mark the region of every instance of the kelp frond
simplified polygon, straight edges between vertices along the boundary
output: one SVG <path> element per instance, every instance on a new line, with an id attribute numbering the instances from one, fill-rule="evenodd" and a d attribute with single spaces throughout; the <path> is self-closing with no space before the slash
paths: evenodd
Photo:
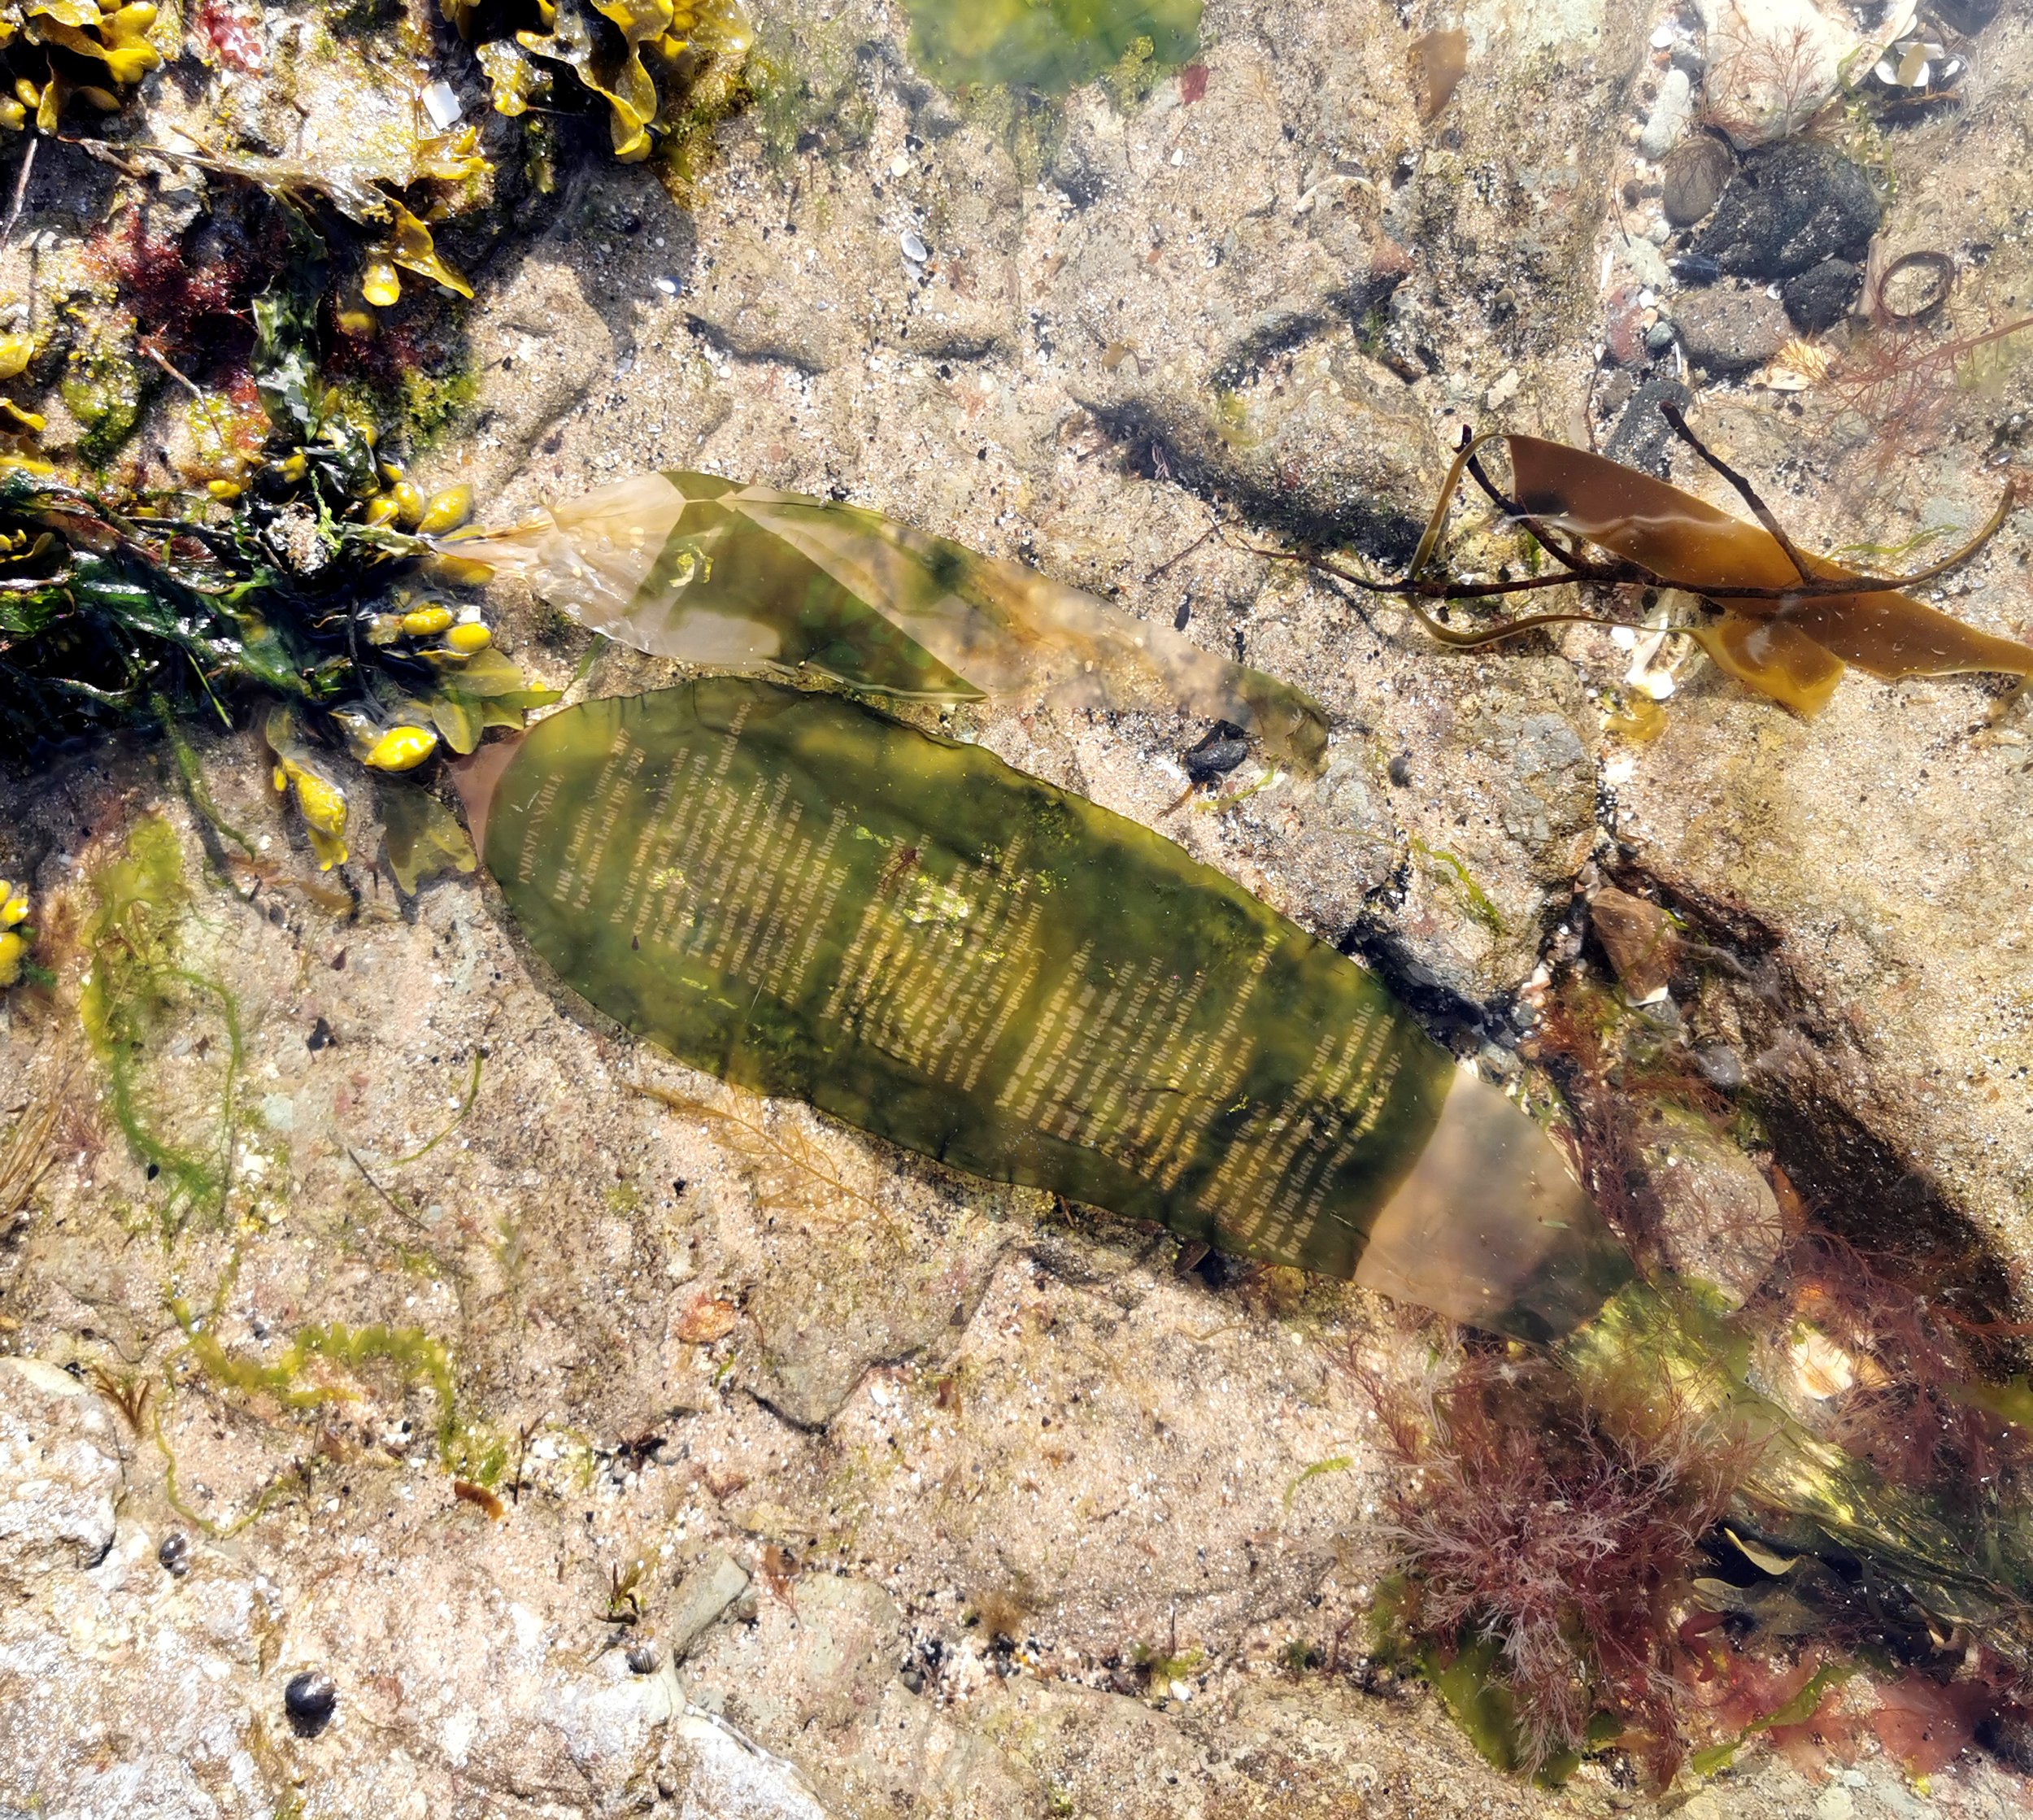
<path id="1" fill-rule="evenodd" d="M 2033 647 L 1983 632 L 1910 598 L 1904 590 L 1947 573 L 1978 553 L 2002 525 L 2015 499 L 2009 480 L 1987 523 L 1954 552 L 1906 576 L 1863 573 L 1800 550 L 1746 477 L 1713 454 L 1669 404 L 1661 410 L 1670 427 L 1751 508 L 1756 522 L 1739 520 L 1687 492 L 1597 455 L 1525 435 L 1504 434 L 1513 467 L 1510 494 L 1495 485 L 1479 455 L 1498 435 L 1463 436 L 1411 566 L 1401 578 L 1378 577 L 1323 555 L 1264 550 L 1255 552 L 1297 561 L 1369 594 L 1400 599 L 1431 636 L 1453 648 L 1474 649 L 1561 624 L 1616 627 L 1626 622 L 1587 611 L 1538 612 L 1467 629 L 1445 624 L 1427 605 L 1494 599 L 1580 584 L 1679 590 L 1699 596 L 1722 612 L 1719 622 L 1656 629 L 1695 639 L 1723 671 L 1804 716 L 1820 711 L 1848 664 L 1883 679 L 1983 671 L 2033 676 Z M 1471 582 L 1426 573 L 1442 539 L 1455 492 L 1465 474 L 1554 561 L 1554 573 Z"/>

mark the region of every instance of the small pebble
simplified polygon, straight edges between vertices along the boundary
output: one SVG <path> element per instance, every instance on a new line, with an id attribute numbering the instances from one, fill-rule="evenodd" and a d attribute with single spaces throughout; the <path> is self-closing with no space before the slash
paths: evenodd
<path id="1" fill-rule="evenodd" d="M 1666 220 L 1674 226 L 1688 226 L 1703 219 L 1715 207 L 1736 166 L 1730 149 L 1717 137 L 1704 135 L 1683 142 L 1665 161 L 1661 172 L 1661 201 Z"/>
<path id="2" fill-rule="evenodd" d="M 1657 50 L 1668 49 L 1673 44 L 1676 34 L 1672 25 L 1663 23 L 1652 31 L 1648 42 L 1652 48 Z"/>
<path id="3" fill-rule="evenodd" d="M 1641 156 L 1653 161 L 1663 159 L 1683 138 L 1692 112 L 1691 81 L 1686 72 L 1676 67 L 1667 72 L 1638 143 Z"/>
<path id="4" fill-rule="evenodd" d="M 646 1639 L 637 1642 L 630 1647 L 626 1655 L 627 1665 L 633 1674 L 646 1676 L 655 1673 L 660 1664 L 660 1651 L 653 1641 Z"/>
<path id="5" fill-rule="evenodd" d="M 1411 760 L 1408 754 L 1401 751 L 1392 757 L 1387 764 L 1387 774 L 1391 784 L 1402 788 L 1409 785 L 1413 775 Z"/>
<path id="6" fill-rule="evenodd" d="M 1714 1086 L 1726 1092 L 1735 1092 L 1742 1086 L 1744 1077 L 1744 1060 L 1735 1049 L 1726 1044 L 1716 1043 L 1700 1047 L 1696 1052 L 1696 1062 L 1704 1077 Z"/>
<path id="7" fill-rule="evenodd" d="M 191 1546 L 187 1536 L 183 1532 L 173 1531 L 165 1535 L 159 1547 L 157 1558 L 162 1567 L 174 1576 L 181 1577 L 188 1573 L 190 1565 Z"/>
<path id="8" fill-rule="evenodd" d="M 899 244 L 906 259 L 916 264 L 925 264 L 929 259 L 929 250 L 923 239 L 914 231 L 906 230 L 900 237 Z"/>
<path id="9" fill-rule="evenodd" d="M 1710 290 L 1684 294 L 1674 304 L 1676 331 L 1691 362 L 1703 372 L 1727 376 L 1750 371 L 1774 359 L 1792 333 L 1783 307 L 1763 291 Z"/>
<path id="10" fill-rule="evenodd" d="M 1240 730 L 1224 722 L 1184 755 L 1183 763 L 1190 779 L 1195 786 L 1208 783 L 1238 768 L 1248 755 L 1248 742 Z"/>
<path id="11" fill-rule="evenodd" d="M 308 1731 L 320 1728 L 330 1718 L 336 1705 L 336 1687 L 331 1678 L 320 1670 L 304 1670 L 290 1678 L 284 1690 L 284 1708 L 294 1726 Z"/>
<path id="12" fill-rule="evenodd" d="M 673 297 L 677 294 L 679 288 L 678 283 L 673 276 L 665 275 L 658 276 L 654 281 L 655 288 L 665 297 Z"/>

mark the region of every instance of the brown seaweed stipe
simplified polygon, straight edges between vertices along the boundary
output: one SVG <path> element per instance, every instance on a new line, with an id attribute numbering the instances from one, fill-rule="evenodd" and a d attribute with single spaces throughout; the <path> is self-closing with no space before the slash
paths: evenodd
<path id="1" fill-rule="evenodd" d="M 1948 556 L 1906 577 L 1861 574 L 1800 549 L 1748 480 L 1704 446 L 1674 405 L 1661 410 L 1674 432 L 1746 501 L 1757 522 L 1739 520 L 1691 494 L 1595 454 L 1525 435 L 1464 432 L 1415 555 L 1403 577 L 1391 581 L 1363 574 L 1328 556 L 1252 548 L 1252 552 L 1297 561 L 1369 593 L 1400 598 L 1432 637 L 1454 649 L 1478 648 L 1555 625 L 1618 625 L 1626 622 L 1587 612 L 1538 612 L 1468 630 L 1447 625 L 1421 604 L 1495 599 L 1583 583 L 1675 590 L 1698 595 L 1722 612 L 1720 622 L 1663 629 L 1695 639 L 1724 672 L 1807 717 L 1825 707 L 1847 664 L 1883 679 L 1982 671 L 2033 676 L 2033 647 L 1982 632 L 1911 598 L 1903 590 L 1945 574 L 1978 553 L 2001 526 L 2015 499 L 2009 478 L 1996 510 L 1977 534 Z M 1552 557 L 1559 573 L 1481 583 L 1426 574 L 1443 534 L 1456 489 L 1465 474 Z M 1499 490 L 1478 457 L 1484 445 L 1504 440 L 1513 465 L 1513 495 Z"/>

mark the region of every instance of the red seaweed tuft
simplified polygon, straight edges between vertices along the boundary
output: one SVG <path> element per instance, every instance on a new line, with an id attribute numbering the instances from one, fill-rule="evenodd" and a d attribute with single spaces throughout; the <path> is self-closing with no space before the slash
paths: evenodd
<path id="1" fill-rule="evenodd" d="M 1481 1641 L 1496 1645 L 1495 1670 L 1513 1696 L 1524 1766 L 1535 1770 L 1600 1738 L 1605 1713 L 1655 1779 L 1668 1781 L 1681 1762 L 1684 1689 L 1676 1674 L 1687 1656 L 1677 1634 L 1704 1534 L 1727 1504 L 1739 1462 L 1726 1438 L 1668 1413 L 1625 1422 L 1579 1405 L 1569 1382 L 1539 1361 L 1472 1355 L 1446 1383 L 1427 1386 L 1414 1404 L 1369 1380 L 1387 1435 L 1406 1468 L 1391 1496 L 1387 1535 L 1409 1585 L 1399 1620 L 1418 1646 L 1445 1652 Z"/>

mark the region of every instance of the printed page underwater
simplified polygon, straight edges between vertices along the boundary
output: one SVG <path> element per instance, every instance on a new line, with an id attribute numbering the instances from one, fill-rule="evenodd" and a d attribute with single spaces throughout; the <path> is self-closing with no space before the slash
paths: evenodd
<path id="1" fill-rule="evenodd" d="M 0 0 L 0 1814 L 131 1820 L 873 1820 L 2022 1815 L 2033 1798 L 2033 0 Z"/>

